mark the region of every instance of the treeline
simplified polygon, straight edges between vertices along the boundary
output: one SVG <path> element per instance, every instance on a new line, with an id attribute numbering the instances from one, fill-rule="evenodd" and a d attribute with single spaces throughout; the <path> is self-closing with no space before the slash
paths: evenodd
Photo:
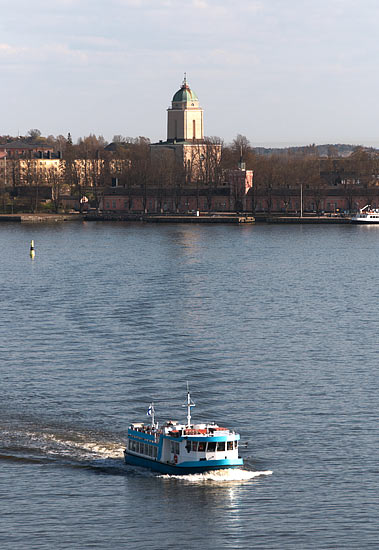
<path id="1" fill-rule="evenodd" d="M 269 196 L 278 189 L 283 197 L 302 186 L 311 191 L 316 200 L 327 186 L 343 186 L 347 195 L 353 186 L 377 187 L 379 178 L 379 155 L 376 150 L 356 147 L 350 155 L 341 157 L 334 146 L 327 146 L 327 154 L 314 144 L 301 148 L 290 148 L 269 154 L 253 147 L 245 136 L 239 135 L 229 144 L 217 137 L 209 137 L 192 149 L 192 156 L 182 163 L 168 150 L 152 156 L 149 138 L 115 136 L 110 144 L 101 136 L 91 135 L 79 138 L 74 144 L 69 133 L 67 137 L 61 135 L 44 137 L 38 129 L 32 129 L 24 137 L 0 136 L 0 144 L 16 141 L 51 147 L 60 157 L 60 161 L 48 163 L 43 167 L 32 159 L 9 159 L 2 167 L 0 175 L 3 211 L 11 200 L 13 209 L 20 193 L 19 188 L 23 186 L 34 188 L 30 202 L 30 209 L 38 209 L 44 185 L 52 191 L 51 205 L 56 212 L 60 209 L 62 195 L 79 198 L 86 194 L 95 208 L 99 206 L 104 187 L 114 184 L 129 188 L 137 186 L 143 190 L 152 185 L 159 190 L 170 188 L 179 196 L 184 186 L 207 187 L 210 197 L 214 188 L 226 184 L 228 170 L 237 168 L 241 160 L 247 168 L 254 171 L 254 196 Z"/>

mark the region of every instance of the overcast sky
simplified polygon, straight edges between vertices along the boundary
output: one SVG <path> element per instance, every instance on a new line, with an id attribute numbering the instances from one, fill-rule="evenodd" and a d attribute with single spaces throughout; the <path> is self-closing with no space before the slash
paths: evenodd
<path id="1" fill-rule="evenodd" d="M 92 133 L 101 134 L 110 141 L 115 133 L 130 136 L 145 135 L 154 141 L 166 138 L 166 110 L 186 71 L 190 85 L 198 95 L 204 113 L 205 135 L 217 135 L 229 142 L 239 133 L 247 136 L 254 145 L 264 144 L 355 143 L 379 145 L 379 42 L 378 38 L 379 4 L 377 0 L 176 0 L 21 0 L 16 2 L 0 0 L 0 87 L 1 101 L 0 134 L 24 134 L 31 128 L 39 128 L 44 135 L 72 133 L 74 139 Z"/>

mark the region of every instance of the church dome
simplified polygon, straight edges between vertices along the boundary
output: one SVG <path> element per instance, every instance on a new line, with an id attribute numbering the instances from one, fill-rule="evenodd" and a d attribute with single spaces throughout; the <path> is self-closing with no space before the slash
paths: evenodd
<path id="1" fill-rule="evenodd" d="M 198 101 L 198 99 L 196 95 L 190 88 L 187 83 L 185 79 L 180 89 L 175 93 L 173 97 L 172 102 L 185 102 Z"/>

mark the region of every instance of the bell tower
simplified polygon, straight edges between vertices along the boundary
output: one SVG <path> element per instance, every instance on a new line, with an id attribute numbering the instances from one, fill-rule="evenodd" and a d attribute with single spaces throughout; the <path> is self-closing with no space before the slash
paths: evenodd
<path id="1" fill-rule="evenodd" d="M 189 87 L 185 74 L 181 88 L 174 94 L 171 106 L 168 111 L 167 141 L 198 141 L 204 139 L 203 120 L 203 111 L 199 105 L 199 101 L 196 95 Z"/>

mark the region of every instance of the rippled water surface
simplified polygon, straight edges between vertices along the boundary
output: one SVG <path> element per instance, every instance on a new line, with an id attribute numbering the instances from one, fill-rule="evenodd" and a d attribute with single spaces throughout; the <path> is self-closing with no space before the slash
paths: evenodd
<path id="1" fill-rule="evenodd" d="M 378 548 L 379 479 L 378 452 L 378 271 L 379 227 L 331 226 L 212 226 L 74 223 L 54 226 L 0 225 L 0 380 L 0 540 L 2 549 L 130 548 L 137 549 L 211 549 Z M 154 399 L 159 420 L 185 418 L 185 392 L 188 379 L 197 405 L 193 411 L 195 420 L 214 420 L 241 432 L 245 470 L 190 476 L 163 476 L 123 465 L 122 453 L 128 422 L 145 420 L 148 403 Z M 28 252 L 31 238 L 36 242 L 36 257 L 32 262 Z"/>

